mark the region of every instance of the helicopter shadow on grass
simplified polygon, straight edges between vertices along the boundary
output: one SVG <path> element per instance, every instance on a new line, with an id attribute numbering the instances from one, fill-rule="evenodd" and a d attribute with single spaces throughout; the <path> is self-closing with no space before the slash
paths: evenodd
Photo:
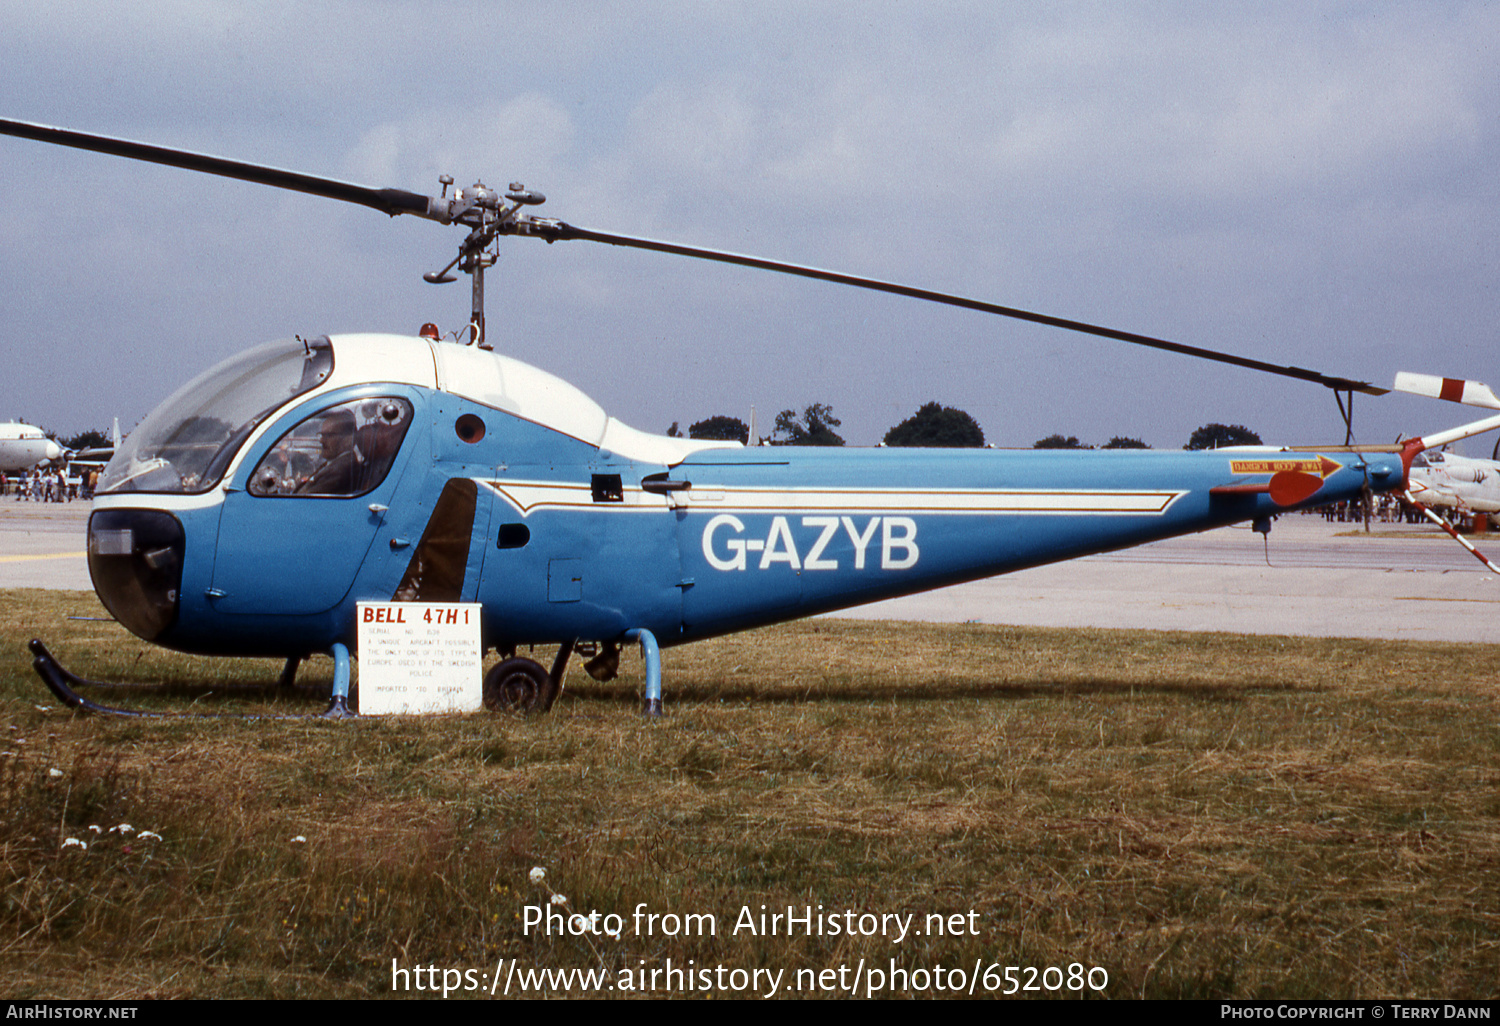
<path id="1" fill-rule="evenodd" d="M 689 682 L 667 690 L 665 706 L 768 705 L 822 704 L 826 705 L 873 704 L 921 706 L 963 700 L 995 702 L 1066 698 L 1181 698 L 1224 704 L 1238 704 L 1258 695 L 1309 691 L 1306 685 L 1288 682 L 1215 682 L 1189 676 L 1169 677 L 1147 682 L 1104 676 L 1063 680 L 1038 675 L 1020 679 L 985 683 L 938 681 L 846 684 L 836 681 L 775 684 L 740 682 L 725 684 Z M 146 698 L 149 703 L 133 711 L 165 716 L 201 714 L 254 715 L 262 707 L 270 716 L 321 712 L 331 693 L 331 680 L 283 686 L 276 682 L 202 682 L 175 674 L 157 681 L 96 682 L 98 698 Z M 603 708 L 639 709 L 642 692 L 634 686 L 590 684 L 567 688 L 558 701 L 582 713 Z M 355 688 L 352 704 L 357 711 L 359 689 Z"/>
<path id="2" fill-rule="evenodd" d="M 1256 695 L 1323 690 L 1294 682 L 1224 682 L 1189 676 L 1169 676 L 1146 682 L 1102 675 L 1088 678 L 1051 679 L 1041 674 L 991 683 L 929 681 L 901 681 L 851 684 L 833 680 L 758 684 L 750 681 L 719 684 L 688 681 L 667 689 L 663 699 L 667 707 L 676 704 L 708 705 L 717 703 L 774 704 L 821 703 L 862 703 L 923 704 L 961 700 L 1001 701 L 1067 697 L 1178 697 L 1226 703 L 1242 702 Z M 636 688 L 591 684 L 568 688 L 561 700 L 581 704 L 616 705 L 639 704 L 641 694 Z"/>
<path id="3" fill-rule="evenodd" d="M 759 704 L 782 706 L 801 703 L 926 705 L 960 700 L 1005 701 L 1077 697 L 1172 697 L 1219 703 L 1238 703 L 1257 695 L 1323 690 L 1304 681 L 1257 678 L 1226 680 L 1201 673 L 1175 672 L 1165 671 L 1150 679 L 1103 672 L 1085 675 L 1039 670 L 989 681 L 944 677 L 941 671 L 918 674 L 855 668 L 837 673 L 784 676 L 737 673 L 733 679 L 714 680 L 712 674 L 680 672 L 663 697 L 670 705 Z M 117 678 L 109 681 L 78 676 L 79 691 L 111 704 L 125 697 L 149 701 L 139 712 L 167 716 L 217 711 L 210 714 L 257 715 L 245 705 L 264 707 L 269 716 L 321 711 L 332 691 L 333 662 L 315 657 L 300 663 L 297 683 L 288 684 L 279 676 L 283 668 L 274 661 L 248 661 L 227 674 L 222 666 L 176 665 L 113 665 L 81 657 L 96 673 Z M 580 708 L 640 707 L 641 684 L 632 673 L 613 683 L 598 683 L 576 674 L 566 684 L 558 702 Z M 352 705 L 357 709 L 359 688 L 355 682 Z"/>

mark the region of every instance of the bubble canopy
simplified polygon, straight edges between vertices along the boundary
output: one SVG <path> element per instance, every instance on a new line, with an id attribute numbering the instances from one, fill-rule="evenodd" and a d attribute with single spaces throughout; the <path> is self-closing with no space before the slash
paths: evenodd
<path id="1" fill-rule="evenodd" d="M 133 431 L 104 470 L 97 490 L 102 494 L 141 492 L 187 494 L 207 491 L 220 481 L 236 450 L 255 427 L 290 399 L 313 390 L 328 379 L 333 370 L 333 349 L 328 337 L 310 340 L 290 339 L 263 344 L 221 363 L 182 386 Z"/>
<path id="2" fill-rule="evenodd" d="M 316 390 L 379 382 L 413 385 L 461 396 L 635 461 L 672 467 L 693 453 L 710 448 L 740 448 L 740 443 L 668 437 L 639 431 L 610 416 L 591 398 L 564 380 L 512 358 L 478 348 L 396 335 L 359 334 L 276 341 L 251 349 L 216 366 L 183 386 L 154 411 L 129 437 L 100 477 L 99 494 L 131 493 L 186 494 L 207 492 L 220 482 L 241 446 L 261 423 L 292 400 Z"/>

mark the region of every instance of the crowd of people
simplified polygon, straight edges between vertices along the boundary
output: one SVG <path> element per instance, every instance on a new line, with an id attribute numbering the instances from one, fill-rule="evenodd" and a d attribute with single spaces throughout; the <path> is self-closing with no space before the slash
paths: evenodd
<path id="1" fill-rule="evenodd" d="M 1369 521 L 1383 523 L 1417 523 L 1423 520 L 1421 512 L 1398 497 L 1388 495 L 1374 496 L 1369 505 Z M 1332 503 L 1312 510 L 1330 522 L 1364 522 L 1366 518 L 1365 503 L 1357 500 Z"/>
<path id="2" fill-rule="evenodd" d="M 90 468 L 79 474 L 71 475 L 64 469 L 46 469 L 34 468 L 29 472 L 10 474 L 0 471 L 0 498 L 13 493 L 15 501 L 64 502 L 79 498 L 88 499 L 92 498 L 99 473 L 98 469 Z"/>
<path id="3" fill-rule="evenodd" d="M 1426 523 L 1426 518 L 1418 507 L 1395 495 L 1382 495 L 1371 498 L 1368 520 L 1372 523 L 1400 523 L 1411 524 Z M 1357 500 L 1334 503 L 1304 511 L 1302 513 L 1319 515 L 1331 523 L 1362 523 L 1366 520 L 1364 504 Z M 1465 511 L 1439 510 L 1451 520 L 1473 521 L 1477 515 Z M 1478 529 L 1483 529 L 1488 525 L 1480 523 L 1473 525 Z"/>

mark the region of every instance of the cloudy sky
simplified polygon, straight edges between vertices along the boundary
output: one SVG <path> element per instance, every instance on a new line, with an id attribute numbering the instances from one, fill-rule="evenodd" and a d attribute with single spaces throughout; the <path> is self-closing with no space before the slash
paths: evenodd
<path id="1" fill-rule="evenodd" d="M 540 212 L 588 227 L 723 248 L 900 281 L 1387 385 L 1400 368 L 1500 382 L 1493 337 L 1500 306 L 1500 5 L 1477 3 L 816 3 L 484 3 L 64 2 L 0 0 L 0 115 L 146 141 L 375 185 L 435 193 L 439 173 L 499 187 L 518 180 L 550 197 Z M 968 409 L 995 444 L 1024 446 L 1056 431 L 1099 444 L 1116 434 L 1177 448 L 1205 421 L 1246 424 L 1276 443 L 1342 441 L 1334 397 L 1324 388 L 894 297 L 599 244 L 508 240 L 490 282 L 490 336 L 500 349 L 570 379 L 631 425 L 657 431 L 722 412 L 742 417 L 829 402 L 852 444 L 871 444 L 927 400 Z M 431 287 L 420 276 L 451 260 L 460 231 L 313 197 L 0 137 L 0 302 L 5 358 L 0 412 L 67 434 L 119 419 L 127 429 L 188 377 L 248 345 L 293 334 L 458 328 L 467 317 L 467 284 Z M 1381 442 L 1458 423 L 1467 410 L 1408 397 L 1357 400 L 1358 439 Z"/>

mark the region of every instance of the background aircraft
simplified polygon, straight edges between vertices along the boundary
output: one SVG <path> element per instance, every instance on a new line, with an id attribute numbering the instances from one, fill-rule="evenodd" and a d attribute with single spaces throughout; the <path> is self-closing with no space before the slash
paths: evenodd
<path id="1" fill-rule="evenodd" d="M 0 470 L 8 474 L 24 472 L 40 463 L 61 458 L 66 450 L 56 442 L 48 438 L 41 428 L 17 422 L 0 423 Z"/>
<path id="2" fill-rule="evenodd" d="M 1420 454 L 1413 460 L 1409 475 L 1409 490 L 1413 498 L 1427 506 L 1451 509 L 1466 513 L 1493 514 L 1500 512 L 1500 460 L 1467 457 L 1448 452 L 1434 451 Z"/>
<path id="3" fill-rule="evenodd" d="M 110 445 L 104 446 L 90 447 L 72 451 L 67 454 L 70 471 L 79 472 L 90 470 L 102 470 L 122 444 L 118 417 L 113 420 L 110 436 Z"/>

